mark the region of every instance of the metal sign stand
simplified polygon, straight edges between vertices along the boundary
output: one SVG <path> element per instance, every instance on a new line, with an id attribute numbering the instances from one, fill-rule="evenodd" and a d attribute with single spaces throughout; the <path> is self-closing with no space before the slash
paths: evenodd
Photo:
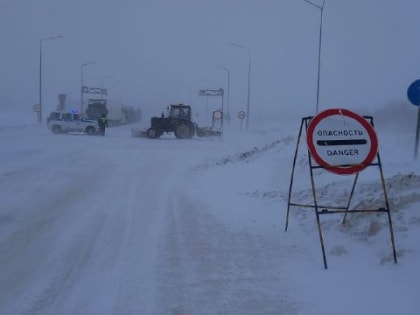
<path id="1" fill-rule="evenodd" d="M 413 105 L 418 106 L 417 123 L 415 139 L 414 158 L 417 159 L 419 146 L 420 132 L 420 80 L 417 80 L 410 84 L 410 85 L 407 91 L 407 94 L 408 98 Z"/>
<path id="2" fill-rule="evenodd" d="M 219 133 L 219 141 L 223 141 L 223 124 L 224 120 L 223 111 L 214 111 L 212 114 L 212 123 L 211 130 L 220 132 Z"/>
<path id="3" fill-rule="evenodd" d="M 221 108 L 212 112 L 212 125 L 211 129 L 214 130 L 220 131 L 219 141 L 223 141 L 223 132 L 224 114 L 225 116 L 224 109 L 224 91 L 223 87 L 218 89 L 202 89 L 198 91 L 198 95 L 201 96 L 220 96 L 221 98 Z"/>
<path id="4" fill-rule="evenodd" d="M 222 88 L 218 88 L 220 89 L 202 89 L 198 91 L 198 96 L 207 96 L 205 97 L 212 96 L 220 96 L 221 98 L 221 109 L 220 109 L 223 115 L 224 115 L 224 89 Z"/>
<path id="5" fill-rule="evenodd" d="M 242 131 L 243 118 L 244 120 L 247 116 L 245 112 L 244 111 L 240 111 L 238 114 L 238 118 L 240 119 L 240 130 Z"/>
<path id="6" fill-rule="evenodd" d="M 379 151 L 376 154 L 376 162 L 369 163 L 369 166 L 377 166 L 379 169 L 384 199 L 385 206 L 377 209 L 350 209 L 351 202 L 353 197 L 356 185 L 359 177 L 359 173 L 356 174 L 354 180 L 346 206 L 319 205 L 317 199 L 316 188 L 313 170 L 316 169 L 325 169 L 325 167 L 317 165 L 313 163 L 313 158 L 308 149 L 308 159 L 310 175 L 313 200 L 313 204 L 299 204 L 291 201 L 293 186 L 294 174 L 300 143 L 302 136 L 303 130 L 307 131 L 309 123 L 313 117 L 303 117 L 299 131 L 293 163 L 290 183 L 288 197 L 288 203 L 286 216 L 285 231 L 288 231 L 289 217 L 291 207 L 310 208 L 314 208 L 316 217 L 324 264 L 324 268 L 328 269 L 324 243 L 320 220 L 320 215 L 329 214 L 335 214 L 340 213 L 344 214 L 342 224 L 346 224 L 346 218 L 349 213 L 386 213 L 388 218 L 389 228 L 393 254 L 394 262 L 397 263 L 397 257 L 394 238 L 393 228 L 385 183 Z M 373 126 L 373 118 L 370 116 L 363 116 Z"/>

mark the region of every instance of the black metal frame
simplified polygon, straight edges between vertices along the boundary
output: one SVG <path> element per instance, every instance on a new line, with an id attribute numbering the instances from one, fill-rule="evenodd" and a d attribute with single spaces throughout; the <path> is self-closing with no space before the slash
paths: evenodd
<path id="1" fill-rule="evenodd" d="M 391 219 L 389 203 L 386 188 L 379 151 L 377 152 L 376 157 L 377 162 L 368 164 L 368 166 L 377 166 L 379 169 L 383 192 L 384 194 L 385 208 L 373 209 L 349 209 L 356 185 L 359 177 L 359 173 L 356 174 L 354 180 L 346 207 L 329 206 L 319 205 L 317 200 L 313 170 L 316 169 L 325 169 L 325 167 L 313 164 L 313 159 L 308 149 L 308 158 L 313 198 L 314 204 L 299 204 L 291 202 L 291 198 L 293 186 L 294 174 L 300 143 L 304 127 L 305 125 L 305 132 L 308 128 L 309 122 L 314 117 L 311 116 L 302 118 L 301 125 L 299 131 L 293 163 L 288 198 L 288 206 L 286 216 L 285 231 L 287 231 L 289 222 L 290 208 L 293 207 L 314 208 L 315 212 L 322 252 L 323 257 L 324 267 L 326 270 L 328 268 L 322 231 L 320 221 L 320 215 L 329 214 L 344 213 L 342 224 L 345 224 L 348 213 L 359 213 L 363 212 L 378 213 L 387 213 L 394 261 L 397 264 L 397 258 L 392 221 Z M 373 117 L 369 116 L 363 116 L 371 124 L 374 128 Z"/>
<path id="2" fill-rule="evenodd" d="M 103 88 L 98 88 L 83 86 L 82 89 L 82 93 L 87 94 L 94 94 L 107 95 L 107 89 Z"/>
<path id="3" fill-rule="evenodd" d="M 221 128 L 219 136 L 219 140 L 223 141 L 224 113 L 224 91 L 223 87 L 218 89 L 200 89 L 198 95 L 201 96 L 220 96 L 222 99 L 221 110 L 222 114 L 221 121 Z M 215 129 L 214 128 L 214 119 L 215 121 L 214 115 L 213 117 L 215 111 L 213 111 L 212 114 L 212 123 L 211 130 Z"/>

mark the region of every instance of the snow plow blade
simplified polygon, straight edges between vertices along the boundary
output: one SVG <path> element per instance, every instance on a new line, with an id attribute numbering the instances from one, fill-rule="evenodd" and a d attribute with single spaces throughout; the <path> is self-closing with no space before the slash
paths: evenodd
<path id="1" fill-rule="evenodd" d="M 206 127 L 201 127 L 203 128 L 197 127 L 196 130 L 196 135 L 199 137 L 220 137 L 222 134 L 221 130 L 213 130 L 212 128 Z"/>
<path id="2" fill-rule="evenodd" d="M 131 136 L 134 137 L 140 137 L 147 138 L 147 134 L 145 130 L 138 129 L 134 128 L 132 128 L 131 131 Z"/>

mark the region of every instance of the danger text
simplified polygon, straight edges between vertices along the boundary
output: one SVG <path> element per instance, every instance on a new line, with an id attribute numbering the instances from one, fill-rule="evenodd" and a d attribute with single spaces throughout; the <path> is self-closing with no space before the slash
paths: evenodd
<path id="1" fill-rule="evenodd" d="M 357 149 L 347 149 L 343 150 L 327 150 L 327 155 L 330 156 L 348 156 L 359 155 L 359 153 Z"/>

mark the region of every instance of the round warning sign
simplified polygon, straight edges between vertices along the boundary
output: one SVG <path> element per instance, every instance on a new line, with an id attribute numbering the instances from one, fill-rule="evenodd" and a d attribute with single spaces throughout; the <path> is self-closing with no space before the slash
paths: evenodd
<path id="1" fill-rule="evenodd" d="M 239 113 L 238 111 L 238 118 L 242 120 L 242 119 L 246 118 L 246 113 L 244 111 L 240 111 Z"/>
<path id="2" fill-rule="evenodd" d="M 378 141 L 375 131 L 370 123 L 363 117 L 347 109 L 333 108 L 324 111 L 320 113 L 311 120 L 307 129 L 307 143 L 309 151 L 316 163 L 335 174 L 346 175 L 358 173 L 369 165 L 374 159 L 378 150 Z"/>
<path id="3" fill-rule="evenodd" d="M 223 112 L 221 111 L 214 111 L 213 114 L 213 119 L 219 120 L 217 119 L 222 119 L 223 115 Z"/>
<path id="4" fill-rule="evenodd" d="M 36 112 L 40 112 L 41 110 L 41 105 L 40 104 L 37 104 L 33 105 L 33 111 Z"/>

